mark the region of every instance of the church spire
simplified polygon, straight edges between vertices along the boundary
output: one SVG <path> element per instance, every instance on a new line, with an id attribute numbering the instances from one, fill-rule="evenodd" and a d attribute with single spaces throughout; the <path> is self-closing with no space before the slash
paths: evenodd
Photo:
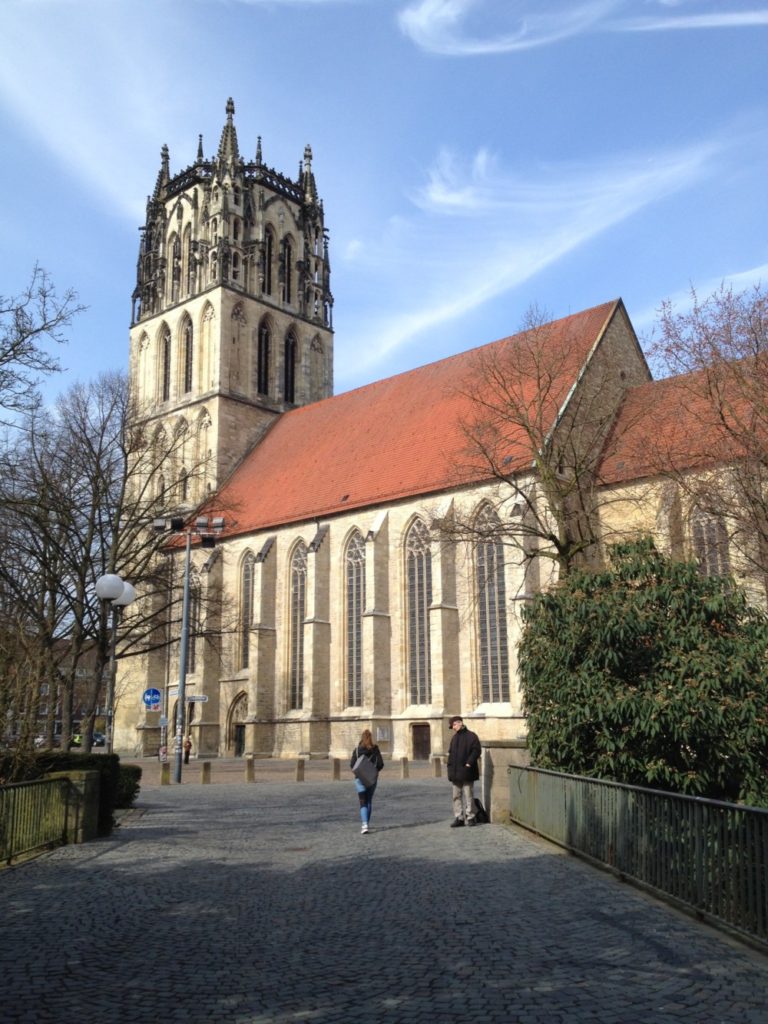
<path id="1" fill-rule="evenodd" d="M 230 97 L 227 102 L 226 107 L 227 120 L 222 132 L 218 153 L 218 159 L 220 163 L 232 164 L 240 160 L 236 130 L 233 121 L 235 110 L 233 99 Z"/>
<path id="2" fill-rule="evenodd" d="M 308 202 L 317 202 L 317 192 L 314 175 L 312 171 L 312 151 L 311 146 L 307 144 L 304 150 L 303 169 L 301 175 L 301 179 L 304 191 L 305 200 Z"/>
<path id="3" fill-rule="evenodd" d="M 203 135 L 199 133 L 198 140 L 198 145 L 196 162 L 201 164 L 204 160 L 203 145 Z"/>
<path id="4" fill-rule="evenodd" d="M 161 166 L 156 183 L 153 195 L 153 199 L 160 199 L 162 191 L 168 183 L 170 179 L 169 162 L 169 150 L 167 144 L 163 144 L 161 151 Z"/>

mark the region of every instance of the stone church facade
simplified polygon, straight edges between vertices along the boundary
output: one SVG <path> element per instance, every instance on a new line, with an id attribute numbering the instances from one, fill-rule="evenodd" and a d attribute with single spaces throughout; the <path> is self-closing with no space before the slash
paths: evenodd
<path id="1" fill-rule="evenodd" d="M 522 604 L 552 578 L 548 559 L 510 559 L 492 530 L 471 542 L 458 542 L 441 524 L 504 515 L 500 481 L 466 464 L 466 424 L 484 382 L 476 377 L 483 359 L 517 352 L 521 334 L 333 398 L 333 336 L 328 237 L 307 146 L 295 181 L 266 166 L 259 139 L 253 161 L 241 158 L 230 99 L 216 159 L 204 159 L 201 143 L 195 163 L 172 177 L 166 149 L 142 234 L 131 333 L 130 373 L 139 421 L 152 438 L 179 437 L 161 479 L 176 486 L 179 506 L 192 524 L 197 510 L 227 523 L 214 551 L 194 544 L 191 555 L 192 623 L 186 678 L 188 728 L 196 752 L 202 756 L 347 757 L 364 727 L 370 727 L 387 757 L 425 758 L 446 753 L 449 715 L 461 713 L 484 741 L 522 740 L 526 730 L 515 664 Z M 553 433 L 595 405 L 606 430 L 618 418 L 626 390 L 649 385 L 650 375 L 623 304 L 618 299 L 548 325 L 548 343 L 558 352 L 549 411 Z M 179 663 L 177 645 L 132 658 L 121 668 L 115 726 L 115 747 L 152 755 L 162 741 L 161 713 L 174 722 Z M 513 437 L 507 462 L 520 487 L 537 486 L 530 454 Z M 164 694 L 161 711 L 143 709 L 141 695 L 150 686 Z M 629 492 L 635 483 L 615 468 L 613 486 Z M 631 527 L 658 525 L 654 514 Z"/>

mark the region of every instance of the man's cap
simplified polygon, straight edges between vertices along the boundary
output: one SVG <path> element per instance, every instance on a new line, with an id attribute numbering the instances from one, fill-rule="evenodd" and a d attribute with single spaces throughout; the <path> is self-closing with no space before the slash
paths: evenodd
<path id="1" fill-rule="evenodd" d="M 456 721 L 464 723 L 462 716 L 455 715 L 455 716 L 450 717 L 448 724 L 451 729 Z"/>

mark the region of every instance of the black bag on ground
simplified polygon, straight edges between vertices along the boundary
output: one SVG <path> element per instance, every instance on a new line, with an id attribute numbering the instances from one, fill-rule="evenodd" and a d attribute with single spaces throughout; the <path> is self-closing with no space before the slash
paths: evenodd
<path id="1" fill-rule="evenodd" d="M 475 805 L 475 819 L 478 824 L 484 824 L 489 823 L 490 820 L 488 815 L 480 800 L 476 797 L 474 801 Z"/>

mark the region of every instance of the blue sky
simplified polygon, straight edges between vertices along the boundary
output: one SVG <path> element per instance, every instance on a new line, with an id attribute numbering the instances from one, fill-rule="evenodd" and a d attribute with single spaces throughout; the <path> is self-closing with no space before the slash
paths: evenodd
<path id="1" fill-rule="evenodd" d="M 201 132 L 206 156 L 215 154 L 229 96 L 234 97 L 240 152 L 252 159 L 260 134 L 266 163 L 294 177 L 306 143 L 313 145 L 313 166 L 330 233 L 338 392 L 516 332 L 532 303 L 559 317 L 621 295 L 640 334 L 647 334 L 662 299 L 684 300 L 691 283 L 703 294 L 730 280 L 739 288 L 768 279 L 768 3 L 753 0 L 217 0 L 2 0 L 0 43 L 0 189 L 0 293 L 21 290 L 36 260 L 51 272 L 59 288 L 74 287 L 89 310 L 79 318 L 61 355 L 68 373 L 54 381 L 48 392 L 126 364 L 131 295 L 145 199 L 154 186 L 164 142 L 170 147 L 172 173 L 192 164 Z"/>

